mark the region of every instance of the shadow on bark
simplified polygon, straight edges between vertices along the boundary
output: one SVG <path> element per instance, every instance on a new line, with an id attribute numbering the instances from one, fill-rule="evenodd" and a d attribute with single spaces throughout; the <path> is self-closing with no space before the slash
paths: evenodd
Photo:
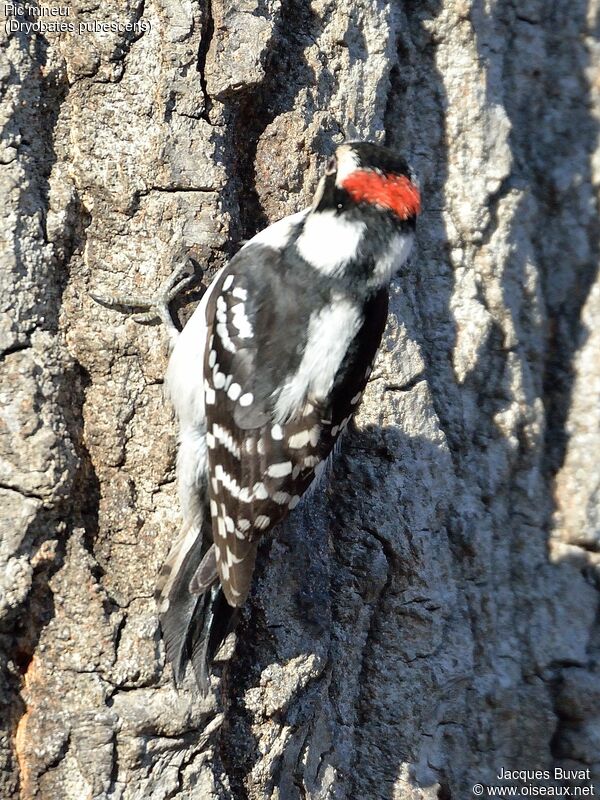
<path id="1" fill-rule="evenodd" d="M 325 514 L 330 534 L 329 591 L 320 595 L 322 535 L 315 535 L 313 559 L 298 535 L 289 538 L 292 556 L 306 560 L 306 587 L 296 587 L 298 619 L 314 618 L 315 651 L 324 661 L 318 679 L 293 698 L 285 713 L 294 728 L 293 739 L 271 780 L 285 798 L 304 797 L 303 764 L 314 762 L 314 797 L 325 779 L 324 765 L 334 762 L 346 748 L 354 752 L 353 771 L 339 770 L 349 796 L 394 798 L 399 761 L 417 765 L 406 785 L 422 789 L 437 780 L 437 798 L 451 800 L 471 791 L 464 774 L 456 771 L 466 747 L 483 780 L 484 772 L 498 767 L 498 758 L 508 767 L 547 768 L 547 758 L 576 758 L 563 734 L 580 724 L 566 718 L 557 701 L 564 668 L 593 669 L 594 652 L 541 661 L 539 651 L 552 650 L 552 629 L 535 629 L 542 641 L 536 645 L 529 640 L 528 618 L 533 625 L 541 605 L 561 603 L 547 588 L 572 581 L 571 564 L 547 564 L 553 476 L 563 463 L 568 435 L 566 425 L 572 396 L 574 356 L 586 337 L 579 318 L 597 271 L 599 222 L 590 214 L 585 254 L 575 253 L 570 238 L 574 225 L 568 206 L 571 185 L 594 186 L 590 162 L 599 129 L 588 107 L 555 86 L 557 74 L 567 74 L 585 86 L 588 56 L 573 52 L 571 33 L 586 29 L 586 4 L 558 5 L 543 22 L 527 20 L 527 9 L 519 8 L 522 25 L 543 25 L 545 54 L 541 67 L 532 58 L 530 75 L 513 72 L 512 49 L 524 43 L 510 37 L 517 12 L 503 5 L 495 22 L 506 27 L 505 85 L 512 89 L 504 99 L 512 127 L 513 170 L 492 199 L 484 246 L 496 229 L 498 208 L 514 189 L 530 191 L 535 199 L 534 211 L 524 202 L 517 205 L 503 277 L 504 302 L 518 337 L 517 354 L 525 368 L 524 401 L 529 410 L 518 424 L 516 451 L 493 423 L 513 402 L 510 380 L 511 349 L 499 324 L 493 320 L 479 360 L 459 387 L 450 362 L 457 334 L 450 303 L 455 282 L 445 251 L 447 240 L 442 212 L 447 169 L 445 160 L 444 85 L 423 21 L 439 12 L 440 3 L 403 6 L 429 81 L 418 90 L 431 93 L 431 106 L 439 110 L 435 127 L 429 117 L 417 123 L 422 151 L 437 153 L 435 177 L 425 186 L 425 223 L 436 244 L 435 252 L 420 252 L 415 291 L 421 313 L 419 329 L 410 332 L 426 354 L 426 381 L 452 457 L 454 477 L 459 479 L 479 460 L 483 476 L 492 446 L 510 464 L 503 488 L 509 501 L 503 506 L 486 483 L 458 495 L 450 508 L 439 507 L 439 529 L 417 531 L 403 516 L 401 493 L 395 529 L 379 520 L 389 520 L 391 495 L 382 490 L 382 477 L 399 469 L 414 481 L 425 462 L 437 463 L 443 454 L 429 440 L 404 437 L 398 431 L 373 427 L 349 437 L 337 466 Z M 302 635 L 284 656 L 270 638 L 268 620 L 278 613 L 253 605 L 232 666 L 232 701 L 226 715 L 237 742 L 246 742 L 232 782 L 238 797 L 248 798 L 247 780 L 260 756 L 243 698 L 266 667 L 308 653 Z M 486 635 L 486 606 L 515 617 L 515 640 L 526 675 L 517 693 L 527 705 L 535 702 L 535 677 L 554 712 L 554 726 L 545 724 L 543 714 L 528 727 L 511 701 L 491 693 L 477 697 L 469 687 L 486 676 L 497 682 L 502 673 L 501 625 L 495 621 Z M 355 590 L 362 596 L 368 623 L 352 717 L 341 712 L 345 643 L 366 631 L 356 620 Z M 549 331 L 532 329 L 538 322 L 521 309 L 531 263 L 540 266 Z M 396 70 L 390 96 L 388 144 L 403 149 L 405 143 L 399 119 L 408 86 Z M 443 679 L 444 661 L 453 662 L 455 617 L 465 614 L 473 637 L 460 642 L 457 650 L 474 649 L 472 670 L 449 668 L 450 680 Z M 445 730 L 447 752 L 441 763 L 421 765 L 417 744 L 432 727 Z M 494 742 L 513 741 L 511 755 L 495 750 L 493 765 L 480 752 L 475 720 L 485 717 L 494 728 Z M 448 548 L 452 565 L 423 584 L 427 554 L 421 533 L 435 550 Z M 327 741 L 317 727 L 326 703 L 339 728 L 351 732 L 353 742 Z M 585 159 L 571 156 L 572 139 L 545 120 L 552 103 L 558 118 L 572 120 Z M 532 415 L 540 396 L 546 405 L 546 441 L 531 438 Z M 506 558 L 514 584 L 509 599 L 495 582 L 494 561 Z M 419 281 L 419 273 L 434 277 L 438 291 L 433 316 L 420 295 L 432 281 Z M 380 581 L 371 593 L 365 583 L 375 557 L 385 559 Z M 414 701 L 414 694 L 436 698 L 436 709 Z M 527 481 L 545 467 L 534 495 Z M 449 603 L 455 581 L 466 598 Z M 521 229 L 532 231 L 533 253 Z M 535 367 L 545 358 L 544 380 Z M 400 635 L 389 636 L 390 624 L 400 627 Z M 459 504 L 473 502 L 471 514 Z M 472 14 L 484 14 L 478 2 Z M 564 190 L 557 191 L 557 172 Z M 530 135 L 539 126 L 540 138 Z M 407 591 L 417 595 L 407 602 Z"/>

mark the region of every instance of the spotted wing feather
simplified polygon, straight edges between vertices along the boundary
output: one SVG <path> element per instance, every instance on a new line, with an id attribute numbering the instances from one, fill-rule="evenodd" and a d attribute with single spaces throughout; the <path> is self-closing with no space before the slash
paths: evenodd
<path id="1" fill-rule="evenodd" d="M 256 275 L 244 270 L 234 259 L 222 276 L 207 309 L 208 343 L 205 360 L 205 384 L 210 506 L 217 569 L 227 601 L 233 606 L 243 605 L 249 591 L 259 537 L 283 519 L 295 506 L 320 470 L 355 409 L 367 379 L 367 373 L 379 344 L 387 309 L 387 293 L 379 304 L 375 330 L 359 332 L 347 355 L 338 380 L 326 402 L 308 396 L 285 423 L 274 422 L 273 400 L 276 390 L 294 369 L 298 358 L 297 336 L 286 341 L 286 324 L 298 314 L 298 309 L 278 302 L 273 309 L 267 302 L 277 290 L 277 254 L 272 255 L 265 249 L 261 279 L 272 284 L 262 291 Z M 308 327 L 306 318 L 301 324 Z"/>

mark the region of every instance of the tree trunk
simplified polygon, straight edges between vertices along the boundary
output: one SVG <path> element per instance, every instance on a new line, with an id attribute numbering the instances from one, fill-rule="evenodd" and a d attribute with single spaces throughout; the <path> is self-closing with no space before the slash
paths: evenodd
<path id="1" fill-rule="evenodd" d="M 1 88 L 2 300 L 0 386 L 0 487 L 2 514 L 0 797 L 10 800 L 322 799 L 469 800 L 474 783 L 497 784 L 500 770 L 549 770 L 549 775 L 523 782 L 551 787 L 555 767 L 588 770 L 576 785 L 600 789 L 600 628 L 597 611 L 600 540 L 600 287 L 597 276 L 600 88 L 599 0 L 471 0 L 349 0 L 340 3 L 300 0 L 130 0 L 124 3 L 74 1 L 69 7 L 48 4 L 13 17 L 20 29 L 2 32 Z M 151 292 L 193 246 L 209 276 L 263 225 L 309 204 L 322 162 L 346 133 L 350 120 L 363 138 L 379 140 L 405 153 L 420 175 L 424 206 L 415 255 L 393 284 L 388 330 L 355 428 L 344 441 L 328 489 L 312 497 L 260 550 L 253 592 L 244 613 L 232 657 L 215 666 L 214 693 L 202 700 L 191 680 L 177 692 L 166 664 L 152 596 L 157 572 L 180 525 L 174 481 L 175 424 L 161 387 L 168 351 L 166 332 L 94 303 L 88 293 Z M 23 23 L 73 23 L 74 31 L 27 30 Z M 184 320 L 199 295 L 191 293 L 178 308 Z M 94 30 L 106 23 L 130 23 L 131 30 Z M 33 16 L 54 7 L 68 16 Z"/>

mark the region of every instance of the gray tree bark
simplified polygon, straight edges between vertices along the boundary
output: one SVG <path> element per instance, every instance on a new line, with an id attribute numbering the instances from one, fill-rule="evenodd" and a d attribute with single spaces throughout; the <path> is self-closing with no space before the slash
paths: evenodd
<path id="1" fill-rule="evenodd" d="M 1 591 L 0 600 L 0 796 L 8 800 L 261 799 L 469 800 L 473 783 L 496 784 L 499 769 L 589 769 L 588 785 L 600 790 L 600 701 L 598 595 L 600 536 L 600 285 L 597 279 L 600 87 L 599 0 L 394 0 L 204 0 L 73 1 L 62 21 L 75 23 L 74 32 L 1 31 L 1 249 L 0 396 Z M 349 119 L 361 134 L 406 152 L 421 177 L 424 204 L 416 254 L 393 285 L 389 327 L 355 429 L 346 439 L 328 489 L 299 511 L 260 552 L 255 582 L 231 660 L 216 666 L 215 693 L 204 701 L 190 684 L 176 692 L 165 660 L 152 597 L 156 574 L 180 523 L 174 485 L 175 427 L 161 389 L 168 348 L 164 329 L 137 323 L 92 301 L 88 294 L 154 290 L 191 246 L 198 248 L 209 274 L 265 223 L 308 204 L 323 159 L 343 137 Z M 78 31 L 79 23 L 141 22 L 134 31 Z M 184 318 L 193 307 L 193 293 L 179 310 Z"/>

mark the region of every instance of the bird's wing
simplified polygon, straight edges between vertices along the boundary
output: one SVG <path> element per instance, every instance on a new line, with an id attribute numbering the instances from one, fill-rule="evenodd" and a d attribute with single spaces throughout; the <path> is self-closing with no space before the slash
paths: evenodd
<path id="1" fill-rule="evenodd" d="M 246 260 L 242 250 L 221 277 L 207 309 L 207 345 L 204 363 L 210 509 L 219 576 L 228 602 L 235 607 L 241 605 L 247 597 L 253 571 L 258 538 L 281 520 L 297 503 L 314 476 L 315 467 L 324 460 L 332 446 L 331 422 L 324 417 L 324 409 L 306 401 L 286 424 L 276 424 L 273 419 L 272 394 L 293 364 L 297 349 L 292 337 L 287 338 L 286 323 L 295 310 L 292 297 L 288 308 L 277 286 L 280 254 L 270 248 L 254 248 Z M 260 258 L 260 274 L 251 266 Z M 278 303 L 268 302 L 275 295 Z"/>
<path id="2" fill-rule="evenodd" d="M 279 252 L 261 247 L 245 256 L 242 250 L 220 277 L 207 307 L 207 344 L 204 363 L 210 509 L 218 572 L 228 602 L 234 606 L 242 605 L 247 596 L 252 576 L 258 538 L 284 518 L 294 508 L 324 463 L 354 410 L 367 380 L 366 364 L 370 367 L 381 337 L 387 308 L 387 292 L 374 305 L 377 314 L 370 313 L 348 350 L 337 382 L 327 400 L 304 395 L 287 420 L 278 422 L 274 413 L 274 396 L 301 359 L 302 331 L 307 331 L 309 307 L 303 317 L 301 300 L 283 284 L 285 277 Z M 377 330 L 364 332 L 375 317 Z"/>

